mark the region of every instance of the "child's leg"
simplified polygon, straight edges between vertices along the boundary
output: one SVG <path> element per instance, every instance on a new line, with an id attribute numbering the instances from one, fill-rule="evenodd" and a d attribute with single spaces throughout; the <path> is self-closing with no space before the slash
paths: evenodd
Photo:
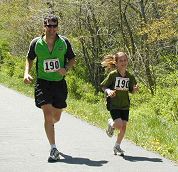
<path id="1" fill-rule="evenodd" d="M 106 130 L 106 134 L 110 137 L 112 137 L 114 133 L 113 122 L 114 124 L 113 119 L 109 118 L 111 119 L 108 119 L 108 126 Z"/>
<path id="2" fill-rule="evenodd" d="M 117 118 L 119 119 L 114 120 L 113 127 L 119 130 L 119 133 L 118 134 L 116 143 L 118 144 L 122 144 L 121 143 L 124 137 L 126 129 L 127 121 L 120 119 L 122 118 Z"/>
<path id="3" fill-rule="evenodd" d="M 122 155 L 124 155 L 123 152 L 124 152 L 120 147 L 120 145 L 124 137 L 126 129 L 126 126 L 127 122 L 122 120 L 123 119 L 119 118 L 115 120 L 113 126 L 119 130 L 119 131 L 115 145 L 113 149 L 115 156 L 118 152 L 119 153 Z"/>
<path id="4" fill-rule="evenodd" d="M 118 134 L 117 141 L 115 141 L 119 144 L 121 144 L 122 141 L 125 135 L 127 122 L 126 121 L 122 121 L 122 124 L 120 128 L 120 132 Z"/>

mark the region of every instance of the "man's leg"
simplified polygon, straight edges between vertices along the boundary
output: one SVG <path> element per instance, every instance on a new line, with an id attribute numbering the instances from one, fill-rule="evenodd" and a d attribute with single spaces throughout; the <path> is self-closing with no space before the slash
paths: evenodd
<path id="1" fill-rule="evenodd" d="M 55 136 L 54 123 L 60 120 L 60 116 L 61 116 L 62 109 L 59 109 L 55 108 L 50 104 L 46 104 L 41 107 L 43 111 L 44 115 L 45 122 L 44 123 L 46 134 L 48 139 L 51 146 L 51 148 L 50 155 L 48 159 L 48 162 L 53 162 L 59 159 L 60 159 L 59 154 L 59 152 L 56 147 L 55 142 Z"/>
<path id="2" fill-rule="evenodd" d="M 44 125 L 46 133 L 48 139 L 50 144 L 55 144 L 55 138 L 54 123 L 58 122 L 60 119 L 62 111 L 62 109 L 54 108 L 51 104 L 48 104 L 44 105 L 41 107 L 43 111 L 44 115 L 44 121 L 45 119 Z"/>
<path id="3" fill-rule="evenodd" d="M 58 120 L 59 122 L 61 117 L 62 111 L 62 109 L 57 109 L 59 108 L 52 107 L 53 109 L 53 120 L 54 124 L 58 122 Z"/>
<path id="4" fill-rule="evenodd" d="M 55 144 L 55 133 L 54 129 L 53 114 L 52 116 L 53 112 L 53 108 L 52 105 L 48 104 L 47 104 L 45 105 L 44 105 L 41 107 L 43 111 L 44 117 L 44 125 L 47 137 L 50 144 L 51 146 L 51 144 Z"/>

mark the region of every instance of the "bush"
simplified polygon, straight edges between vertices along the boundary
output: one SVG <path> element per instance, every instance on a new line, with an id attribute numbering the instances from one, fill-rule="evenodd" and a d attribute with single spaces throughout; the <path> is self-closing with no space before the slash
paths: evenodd
<path id="1" fill-rule="evenodd" d="M 95 103 L 101 100 L 103 100 L 103 98 L 102 93 L 96 93 L 96 90 L 95 89 L 90 83 L 86 82 L 82 79 L 75 76 L 73 72 L 71 72 L 70 75 L 67 76 L 68 88 L 70 95 L 70 96 L 79 100 L 82 99 L 86 101 L 91 103 Z"/>

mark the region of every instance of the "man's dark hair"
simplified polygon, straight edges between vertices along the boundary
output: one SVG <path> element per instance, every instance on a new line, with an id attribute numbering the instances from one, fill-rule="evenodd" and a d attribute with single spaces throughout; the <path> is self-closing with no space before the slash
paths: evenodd
<path id="1" fill-rule="evenodd" d="M 49 21 L 51 21 L 57 23 L 58 26 L 58 17 L 54 15 L 51 14 L 47 16 L 44 18 L 44 26 L 46 26 Z"/>

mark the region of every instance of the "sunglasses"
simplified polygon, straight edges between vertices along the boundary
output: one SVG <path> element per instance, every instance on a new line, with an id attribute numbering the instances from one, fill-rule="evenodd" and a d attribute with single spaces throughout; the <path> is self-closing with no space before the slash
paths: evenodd
<path id="1" fill-rule="evenodd" d="M 45 26 L 49 27 L 47 28 L 55 28 L 59 25 L 49 25 L 51 24 Z"/>

